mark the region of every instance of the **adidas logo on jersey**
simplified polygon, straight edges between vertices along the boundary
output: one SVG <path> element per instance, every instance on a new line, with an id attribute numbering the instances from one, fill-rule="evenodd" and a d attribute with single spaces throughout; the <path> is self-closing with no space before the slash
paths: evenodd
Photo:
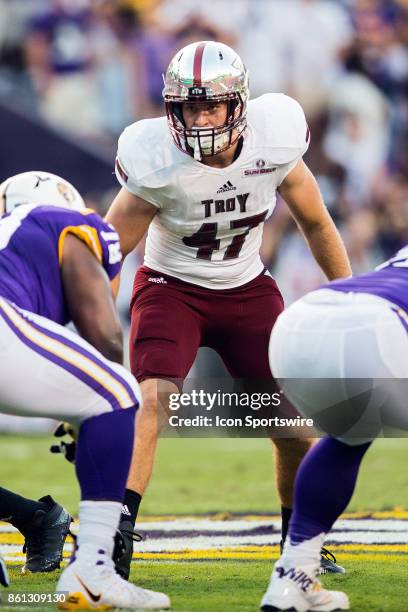
<path id="1" fill-rule="evenodd" d="M 148 281 L 158 284 L 167 284 L 167 281 L 162 277 L 150 277 L 149 276 Z"/>
<path id="2" fill-rule="evenodd" d="M 232 185 L 233 184 L 229 181 L 227 181 L 224 185 L 217 190 L 217 194 L 226 192 L 236 190 L 236 187 Z"/>

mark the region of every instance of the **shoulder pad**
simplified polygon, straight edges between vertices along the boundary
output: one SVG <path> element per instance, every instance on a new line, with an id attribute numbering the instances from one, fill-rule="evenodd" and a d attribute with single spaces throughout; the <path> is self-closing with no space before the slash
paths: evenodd
<path id="1" fill-rule="evenodd" d="M 125 128 L 119 139 L 117 156 L 120 168 L 125 175 L 121 174 L 124 181 L 146 186 L 156 186 L 157 173 L 173 164 L 179 152 L 171 140 L 166 118 L 161 116 L 160 118 L 141 120 Z"/>
<path id="2" fill-rule="evenodd" d="M 302 107 L 297 101 L 290 97 L 280 93 L 269 93 L 252 100 L 248 105 L 248 120 L 255 134 L 256 144 L 268 150 L 269 157 L 275 164 L 284 164 L 289 163 L 304 154 L 308 147 L 310 139 L 310 133 Z"/>

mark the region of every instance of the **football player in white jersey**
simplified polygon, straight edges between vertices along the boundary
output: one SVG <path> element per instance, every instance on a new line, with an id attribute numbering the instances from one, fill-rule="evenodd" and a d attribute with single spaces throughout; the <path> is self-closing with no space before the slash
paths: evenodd
<path id="1" fill-rule="evenodd" d="M 268 339 L 275 320 L 283 308 L 283 300 L 276 283 L 265 269 L 259 255 L 264 221 L 272 214 L 279 191 L 304 235 L 317 262 L 330 280 L 350 276 L 351 271 L 344 245 L 324 204 L 316 180 L 301 158 L 309 145 L 309 131 L 302 108 L 295 100 L 283 94 L 267 94 L 250 101 L 247 70 L 238 55 L 230 48 L 218 42 L 205 41 L 188 45 L 175 55 L 166 72 L 164 94 L 167 117 L 139 121 L 125 129 L 119 140 L 116 173 L 122 188 L 112 204 L 106 219 L 118 230 L 124 255 L 129 254 L 148 230 L 144 265 L 136 274 L 133 298 L 130 355 L 132 371 L 141 384 L 144 406 L 141 412 L 132 466 L 125 501 L 131 515 L 122 515 L 122 531 L 132 531 L 139 504 L 151 475 L 158 432 L 157 417 L 158 406 L 166 403 L 166 394 L 178 391 L 194 360 L 199 346 L 208 346 L 218 351 L 233 378 L 271 379 L 268 361 Z M 275 439 L 277 481 L 282 507 L 284 539 L 291 512 L 293 480 L 300 460 L 311 444 L 309 440 Z M 129 555 L 116 566 L 127 576 L 131 552 L 129 548 Z M 341 571 L 335 564 L 327 562 L 327 570 Z"/>

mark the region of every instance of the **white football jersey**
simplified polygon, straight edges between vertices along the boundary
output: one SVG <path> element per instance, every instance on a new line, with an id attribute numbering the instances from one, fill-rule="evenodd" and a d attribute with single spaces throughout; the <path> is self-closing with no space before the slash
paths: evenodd
<path id="1" fill-rule="evenodd" d="M 248 103 L 248 124 L 241 153 L 231 165 L 225 168 L 215 168 L 205 165 L 180 151 L 173 142 L 165 117 L 139 121 L 126 128 L 119 139 L 116 175 L 121 185 L 131 192 L 159 208 L 148 229 L 144 264 L 153 270 L 176 277 L 184 281 L 214 289 L 227 289 L 245 284 L 261 273 L 263 268 L 259 253 L 264 222 L 271 214 L 276 204 L 276 190 L 308 148 L 309 132 L 302 108 L 295 100 L 283 94 L 266 94 Z"/>

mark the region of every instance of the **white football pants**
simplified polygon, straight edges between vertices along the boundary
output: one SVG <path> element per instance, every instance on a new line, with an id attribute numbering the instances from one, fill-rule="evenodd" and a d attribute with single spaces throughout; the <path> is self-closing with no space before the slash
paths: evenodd
<path id="1" fill-rule="evenodd" d="M 406 401 L 407 381 L 390 381 L 394 379 L 408 379 L 408 317 L 406 313 L 386 300 L 370 294 L 358 293 L 345 293 L 322 288 L 307 295 L 293 304 L 279 316 L 272 331 L 269 348 L 269 357 L 272 373 L 279 380 L 292 403 L 306 416 L 313 418 L 317 412 L 348 401 L 360 393 L 368 392 L 387 381 L 395 398 L 396 414 L 390 416 L 389 426 L 406 428 L 408 420 L 408 405 Z M 380 420 L 384 417 L 379 415 L 381 399 L 380 394 L 373 394 L 372 416 L 375 412 Z M 310 379 L 320 379 L 314 384 Z M 323 379 L 330 379 L 325 385 Z M 375 430 L 375 417 L 372 424 Z"/>
<path id="2" fill-rule="evenodd" d="M 44 417 L 78 423 L 90 417 L 114 410 L 136 406 L 141 403 L 140 389 L 136 380 L 124 367 L 105 358 L 94 347 L 70 330 L 45 318 L 19 308 L 7 300 L 0 297 L 0 412 L 17 415 Z"/>

